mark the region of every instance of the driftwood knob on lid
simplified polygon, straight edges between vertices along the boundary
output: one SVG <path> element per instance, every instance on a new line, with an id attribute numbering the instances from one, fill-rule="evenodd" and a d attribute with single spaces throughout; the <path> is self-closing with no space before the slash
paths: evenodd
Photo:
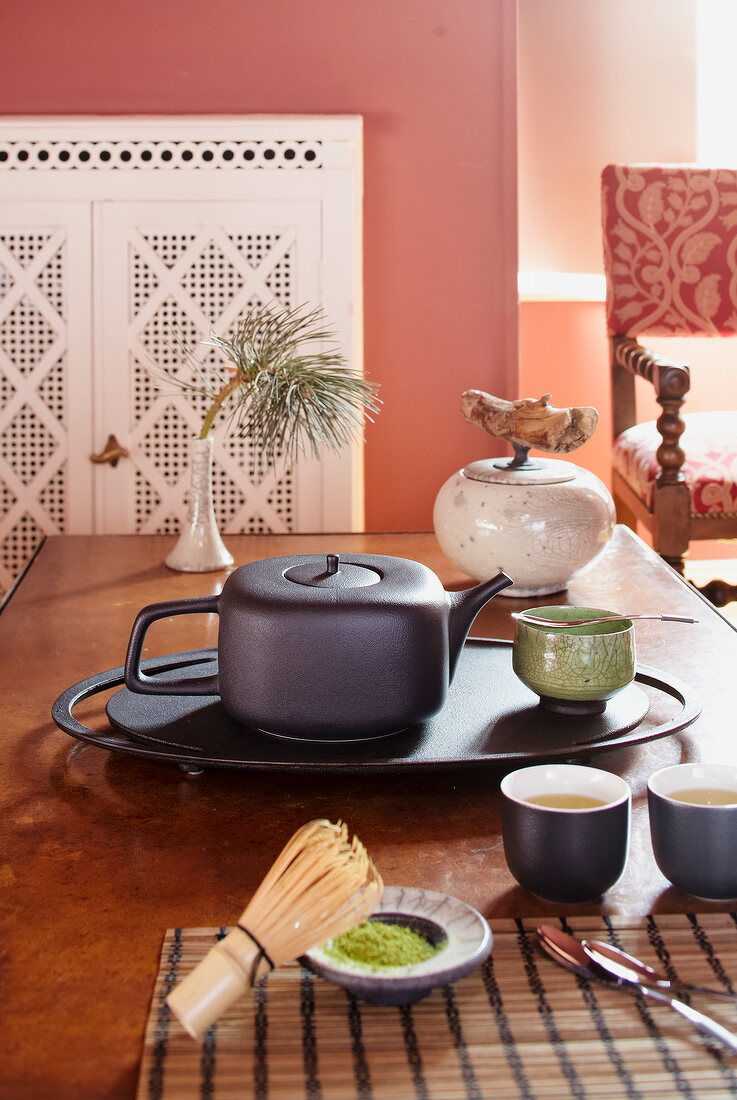
<path id="1" fill-rule="evenodd" d="M 515 451 L 515 457 L 510 468 L 518 467 L 527 462 L 527 453 L 531 448 L 557 454 L 571 452 L 579 447 L 593 435 L 598 423 L 598 411 L 592 407 L 579 407 L 557 408 L 550 403 L 551 395 L 546 393 L 539 399 L 526 398 L 513 401 L 508 401 L 478 390 L 469 390 L 463 393 L 461 400 L 461 413 L 466 420 L 490 434 L 511 443 Z"/>

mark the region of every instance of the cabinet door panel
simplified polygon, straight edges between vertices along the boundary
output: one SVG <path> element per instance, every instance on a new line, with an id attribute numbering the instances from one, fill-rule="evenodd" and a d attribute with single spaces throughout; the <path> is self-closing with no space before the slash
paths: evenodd
<path id="1" fill-rule="evenodd" d="M 322 304 L 323 203 L 316 201 L 121 202 L 96 204 L 95 257 L 98 308 L 95 339 L 98 391 L 96 398 L 98 443 L 112 431 L 130 452 L 130 459 L 97 470 L 96 505 L 98 532 L 175 532 L 185 517 L 189 472 L 189 447 L 202 422 L 208 402 L 198 393 L 182 394 L 156 374 L 157 365 L 193 381 L 195 376 L 172 340 L 177 329 L 192 346 L 206 338 L 211 328 L 224 335 L 253 302 L 289 306 Z M 325 525 L 324 486 L 327 479 L 351 479 L 351 461 L 300 461 L 295 469 L 264 468 L 249 441 L 230 432 L 224 417 L 215 429 L 214 503 L 222 532 L 316 530 Z M 205 363 L 223 362 L 216 351 L 200 345 L 196 350 Z M 350 513 L 337 525 L 350 529 Z"/>
<path id="2" fill-rule="evenodd" d="M 92 469 L 89 457 L 92 438 L 91 318 L 91 216 L 88 202 L 0 202 L 0 593 L 8 590 L 45 533 L 89 533 L 92 529 Z"/>

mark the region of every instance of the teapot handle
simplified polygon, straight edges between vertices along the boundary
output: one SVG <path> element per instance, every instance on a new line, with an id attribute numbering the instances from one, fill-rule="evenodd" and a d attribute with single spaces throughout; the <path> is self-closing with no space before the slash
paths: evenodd
<path id="1" fill-rule="evenodd" d="M 198 678 L 190 677 L 174 680 L 164 680 L 146 675 L 141 668 L 141 657 L 145 636 L 149 627 L 155 620 L 176 615 L 196 613 L 219 613 L 219 596 L 207 596 L 154 603 L 143 608 L 138 614 L 133 626 L 126 655 L 124 681 L 128 689 L 139 694 L 158 695 L 212 695 L 219 694 L 218 674 Z"/>

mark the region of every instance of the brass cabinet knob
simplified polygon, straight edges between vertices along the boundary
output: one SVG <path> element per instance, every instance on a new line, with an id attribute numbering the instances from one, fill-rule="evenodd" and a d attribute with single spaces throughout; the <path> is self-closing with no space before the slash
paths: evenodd
<path id="1" fill-rule="evenodd" d="M 107 463 L 114 467 L 116 466 L 120 458 L 124 458 L 129 457 L 129 451 L 120 444 L 114 434 L 110 434 L 102 452 L 90 455 L 90 460 L 96 464 L 103 464 Z"/>

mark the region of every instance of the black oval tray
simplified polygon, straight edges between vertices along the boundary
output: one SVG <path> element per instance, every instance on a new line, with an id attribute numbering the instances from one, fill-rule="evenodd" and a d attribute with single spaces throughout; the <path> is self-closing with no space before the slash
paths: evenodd
<path id="1" fill-rule="evenodd" d="M 112 751 L 180 765 L 186 772 L 212 768 L 352 770 L 390 770 L 540 760 L 581 756 L 668 735 L 689 726 L 701 713 L 701 703 L 691 689 L 654 668 L 638 665 L 634 682 L 613 698 L 601 715 L 564 716 L 545 711 L 535 695 L 520 682 L 511 669 L 511 641 L 469 638 L 465 645 L 443 710 L 428 722 L 386 737 L 355 742 L 319 743 L 275 737 L 239 724 L 227 715 L 217 696 L 151 696 L 135 694 L 124 687 L 109 698 L 105 711 L 115 732 L 99 732 L 82 725 L 73 715 L 74 707 L 84 699 L 123 684 L 123 667 L 97 674 L 67 689 L 53 704 L 52 716 L 59 729 L 83 741 Z M 210 675 L 216 668 L 217 650 L 203 649 L 143 661 L 146 672 L 172 679 L 184 668 L 189 675 Z"/>

